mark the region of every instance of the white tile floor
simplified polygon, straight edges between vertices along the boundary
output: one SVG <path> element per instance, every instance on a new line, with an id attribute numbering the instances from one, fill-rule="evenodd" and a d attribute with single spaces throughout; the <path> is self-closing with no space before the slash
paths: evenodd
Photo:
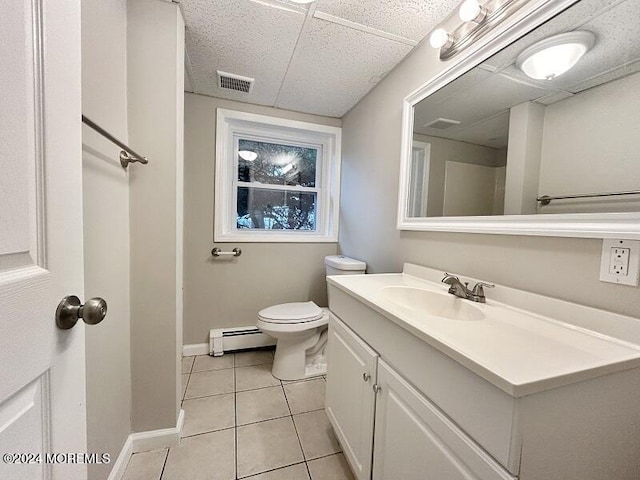
<path id="1" fill-rule="evenodd" d="M 123 480 L 354 480 L 324 411 L 325 379 L 321 377 L 299 382 L 282 382 L 270 375 L 274 352 L 265 350 L 223 355 L 219 357 L 200 356 L 183 358 L 183 408 L 185 412 L 185 422 L 180 445 L 173 448 L 135 454 L 131 458 Z"/>

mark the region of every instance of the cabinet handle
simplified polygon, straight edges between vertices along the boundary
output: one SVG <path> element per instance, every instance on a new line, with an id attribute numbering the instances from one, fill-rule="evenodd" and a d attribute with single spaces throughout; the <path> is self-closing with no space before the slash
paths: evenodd
<path id="1" fill-rule="evenodd" d="M 375 384 L 374 384 L 372 388 L 373 388 L 373 390 L 376 394 L 380 392 L 381 391 L 381 387 L 379 385 Z"/>
<path id="2" fill-rule="evenodd" d="M 369 374 L 365 372 L 365 373 L 362 374 L 362 377 L 364 382 L 368 382 L 371 377 L 370 378 L 370 374 Z"/>

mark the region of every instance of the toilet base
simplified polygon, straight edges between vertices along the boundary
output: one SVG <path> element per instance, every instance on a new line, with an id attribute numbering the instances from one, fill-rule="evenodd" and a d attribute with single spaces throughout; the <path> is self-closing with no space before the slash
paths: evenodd
<path id="1" fill-rule="evenodd" d="M 311 378 L 321 376 L 326 374 L 327 370 L 327 363 L 325 362 L 320 365 L 313 364 L 309 364 L 305 365 L 305 378 Z"/>
<path id="2" fill-rule="evenodd" d="M 289 335 L 277 339 L 277 343 L 272 371 L 272 375 L 281 380 L 291 381 L 326 375 L 327 367 L 324 351 L 326 343 L 327 327 L 308 331 L 300 332 L 300 335 Z M 307 335 L 309 338 L 300 338 Z"/>

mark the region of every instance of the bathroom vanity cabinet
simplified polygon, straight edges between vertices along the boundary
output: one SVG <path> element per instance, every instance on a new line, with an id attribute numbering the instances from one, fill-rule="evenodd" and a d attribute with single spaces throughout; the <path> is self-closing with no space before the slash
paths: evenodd
<path id="1" fill-rule="evenodd" d="M 473 442 L 431 402 L 405 380 L 374 351 L 333 315 L 329 324 L 330 347 L 327 383 L 326 412 L 358 480 L 409 479 L 465 480 L 472 478 L 491 480 L 505 480 L 514 478 Z"/>
<path id="2" fill-rule="evenodd" d="M 372 442 L 374 431 L 375 395 L 374 386 L 377 379 L 378 354 L 331 314 L 329 326 L 330 363 L 328 363 L 328 378 L 331 377 L 331 381 L 327 383 L 325 409 L 343 448 L 358 479 L 368 479 L 371 475 Z"/>
<path id="3" fill-rule="evenodd" d="M 330 311 L 326 411 L 337 437 L 358 480 L 508 480 L 631 480 L 640 478 L 640 369 L 632 344 L 625 364 L 608 365 L 597 373 L 590 368 L 535 383 L 517 385 L 499 381 L 479 368 L 462 362 L 442 346 L 436 347 L 401 322 L 396 312 L 385 310 L 384 302 L 376 303 L 362 295 L 365 290 L 349 289 L 360 280 L 329 281 Z M 495 343 L 504 340 L 497 328 L 489 329 L 484 333 L 495 335 Z M 553 350 L 540 343 L 539 352 L 553 354 Z M 593 333 L 597 341 L 602 341 L 601 335 Z M 568 358 L 557 358 L 560 364 Z"/>

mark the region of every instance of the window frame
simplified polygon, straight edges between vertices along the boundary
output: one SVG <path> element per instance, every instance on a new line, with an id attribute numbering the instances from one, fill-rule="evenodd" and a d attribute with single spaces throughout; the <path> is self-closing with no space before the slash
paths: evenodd
<path id="1" fill-rule="evenodd" d="M 341 128 L 311 123 L 218 108 L 216 126 L 216 147 L 214 193 L 214 242 L 328 243 L 334 243 L 338 240 L 341 155 Z M 238 174 L 237 148 L 240 139 L 254 140 L 318 148 L 315 187 L 306 187 L 271 184 L 259 184 L 259 188 L 275 191 L 292 191 L 308 193 L 317 192 L 315 209 L 316 231 L 293 230 L 277 230 L 237 229 L 237 194 L 239 186 L 251 188 L 251 182 L 239 182 L 237 178 Z"/>

